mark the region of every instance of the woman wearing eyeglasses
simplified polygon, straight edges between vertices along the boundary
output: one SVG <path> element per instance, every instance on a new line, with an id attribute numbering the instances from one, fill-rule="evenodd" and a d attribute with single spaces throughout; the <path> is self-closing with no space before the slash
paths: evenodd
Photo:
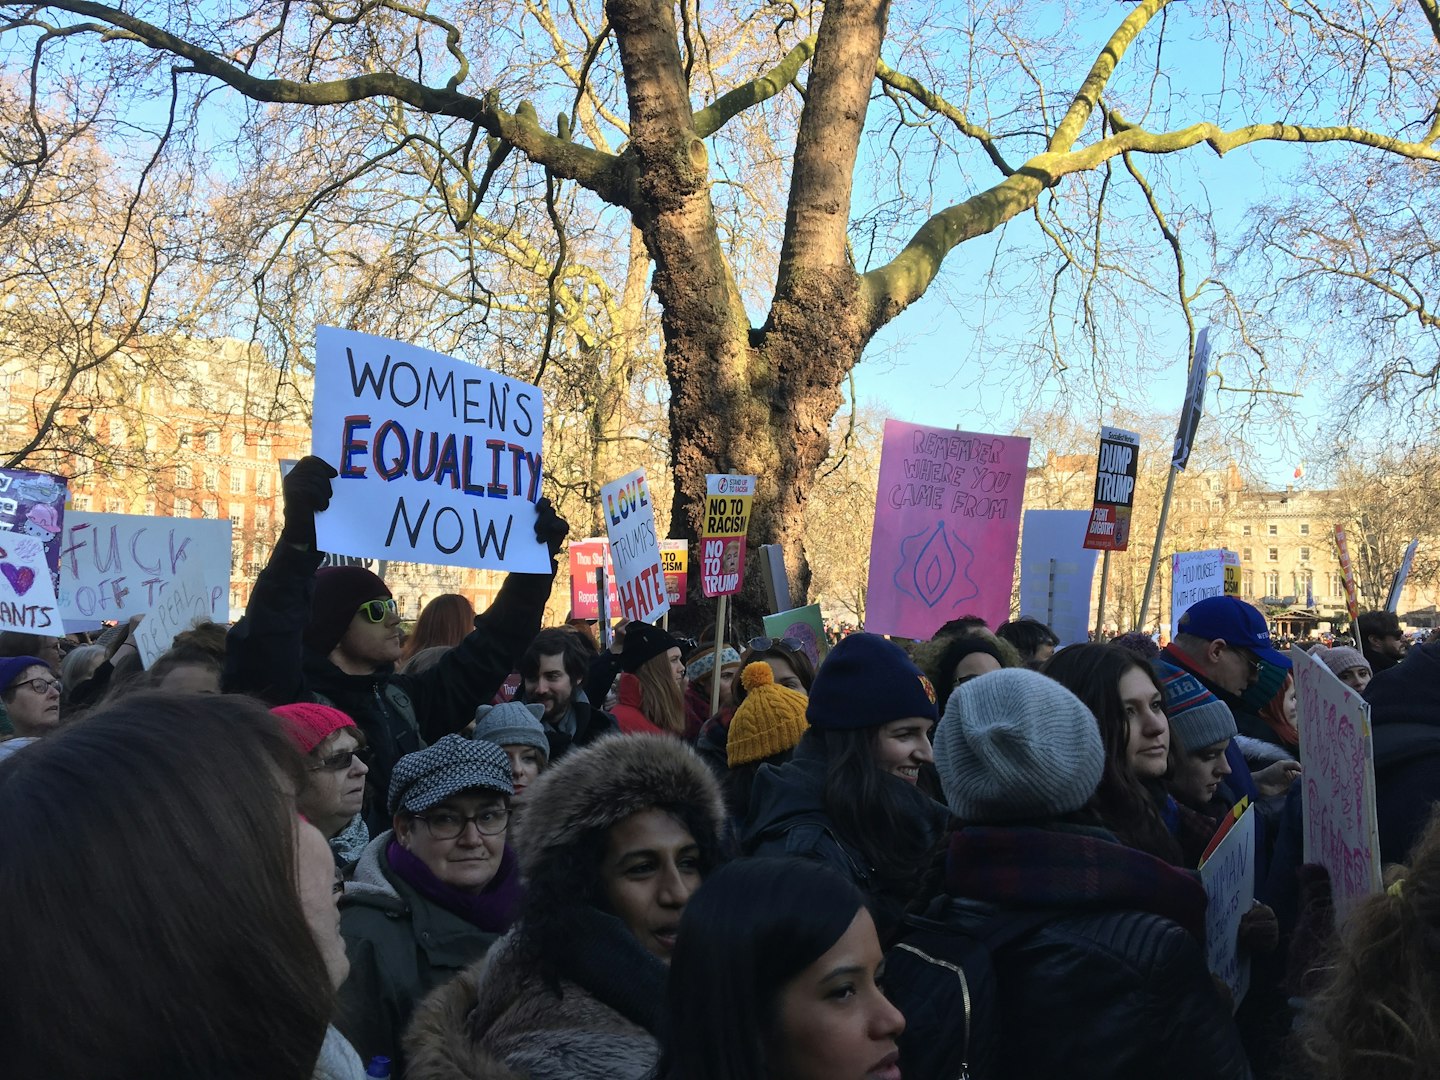
<path id="1" fill-rule="evenodd" d="M 499 746 L 449 734 L 425 750 L 404 756 L 397 764 L 390 781 L 389 806 L 394 826 L 371 841 L 362 853 L 341 902 L 341 928 L 350 962 L 350 974 L 342 988 L 340 1027 L 366 1061 L 381 1054 L 394 1061 L 394 1076 L 404 1075 L 400 1038 L 418 1000 L 481 956 L 514 921 L 521 893 L 516 858 L 506 843 L 512 787 L 510 762 Z"/>
<path id="2" fill-rule="evenodd" d="M 42 659 L 32 656 L 0 658 L 0 699 L 12 725 L 15 738 L 28 740 L 50 733 L 59 725 L 61 682 L 56 672 Z"/>
<path id="3" fill-rule="evenodd" d="M 271 711 L 283 721 L 288 735 L 305 756 L 307 782 L 297 797 L 298 810 L 326 837 L 338 867 L 351 867 L 371 838 L 361 813 L 370 754 L 363 734 L 349 715 L 333 707 L 312 703 L 298 703 L 275 708 Z"/>

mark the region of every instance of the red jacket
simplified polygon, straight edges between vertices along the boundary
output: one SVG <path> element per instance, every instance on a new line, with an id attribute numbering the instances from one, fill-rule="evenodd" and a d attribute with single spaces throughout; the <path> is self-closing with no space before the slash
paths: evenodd
<path id="1" fill-rule="evenodd" d="M 630 673 L 623 673 L 620 678 L 617 694 L 617 703 L 613 712 L 620 731 L 625 734 L 646 733 L 663 734 L 663 730 L 648 720 L 642 709 L 643 691 L 637 676 Z"/>

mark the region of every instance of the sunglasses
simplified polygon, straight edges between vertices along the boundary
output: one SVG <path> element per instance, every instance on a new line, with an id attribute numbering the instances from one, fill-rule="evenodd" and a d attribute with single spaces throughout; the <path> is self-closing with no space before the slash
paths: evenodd
<path id="1" fill-rule="evenodd" d="M 794 652 L 803 651 L 802 641 L 791 637 L 785 637 L 774 639 L 764 636 L 752 638 L 748 644 L 749 649 L 755 652 L 763 652 L 777 646 Z"/>
<path id="2" fill-rule="evenodd" d="M 386 599 L 376 599 L 365 602 L 358 608 L 358 612 L 364 614 L 373 623 L 383 623 L 389 615 L 398 613 L 398 606 L 396 600 L 392 598 Z"/>
<path id="3" fill-rule="evenodd" d="M 371 749 L 367 746 L 336 753 L 324 758 L 316 759 L 314 764 L 308 766 L 308 771 L 317 772 L 321 771 L 336 772 L 347 770 L 351 767 L 352 759 L 357 760 L 364 764 L 368 765 L 371 757 Z"/>

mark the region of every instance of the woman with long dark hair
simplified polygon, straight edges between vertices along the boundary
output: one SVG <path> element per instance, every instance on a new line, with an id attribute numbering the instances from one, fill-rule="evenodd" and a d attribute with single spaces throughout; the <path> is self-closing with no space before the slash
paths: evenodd
<path id="1" fill-rule="evenodd" d="M 529 792 L 516 843 L 526 886 L 518 923 L 485 957 L 420 1004 L 406 1038 L 407 1080 L 524 1077 L 528 1080 L 641 1080 L 650 1076 L 658 1059 L 666 974 L 687 901 L 719 860 L 723 807 L 714 778 L 686 744 L 674 737 L 610 735 L 571 752 L 540 776 Z"/>
<path id="2" fill-rule="evenodd" d="M 851 634 L 829 653 L 813 684 L 805 712 L 811 727 L 785 765 L 762 767 L 755 778 L 740 841 L 747 854 L 801 856 L 827 862 L 874 899 L 882 936 L 889 931 L 921 890 L 919 880 L 929 868 L 948 817 L 944 808 L 917 788 L 921 767 L 933 761 L 930 738 L 938 715 L 932 686 L 898 646 L 874 634 Z"/>
<path id="3" fill-rule="evenodd" d="M 1067 688 L 1092 712 L 1098 724 L 1106 756 L 1101 781 L 1089 805 L 1104 825 L 1122 842 L 1176 865 L 1184 860 L 1173 831 L 1179 828 L 1178 810 L 1163 788 L 1170 746 L 1169 728 L 1163 705 L 1163 692 L 1148 663 L 1133 653 L 1111 645 L 1085 644 L 1071 646 L 1054 655 L 1040 670 Z"/>
<path id="4" fill-rule="evenodd" d="M 697 894 L 684 915 L 669 979 L 667 1036 L 658 1080 L 875 1080 L 899 1075 L 897 1041 L 905 1020 L 879 988 L 883 957 L 873 922 L 860 892 L 830 869 L 803 859 L 741 859 L 718 870 Z"/>
<path id="5" fill-rule="evenodd" d="M 0 1038 L 5 1076 L 14 1080 L 204 1077 L 208 1080 L 310 1080 L 327 1035 L 333 1001 L 331 973 L 307 919 L 297 880 L 297 823 L 293 794 L 304 781 L 299 756 L 264 706 L 241 697 L 135 694 L 0 762 L 0 817 L 7 832 L 0 846 L 0 952 Z"/>

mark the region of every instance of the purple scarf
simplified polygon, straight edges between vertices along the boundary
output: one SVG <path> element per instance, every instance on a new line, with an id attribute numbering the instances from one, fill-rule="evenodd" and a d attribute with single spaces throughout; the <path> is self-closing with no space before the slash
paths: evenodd
<path id="1" fill-rule="evenodd" d="M 392 838 L 386 850 L 386 857 L 393 873 L 422 896 L 482 930 L 499 934 L 509 929 L 516 916 L 522 891 L 517 870 L 517 859 L 512 849 L 506 844 L 498 871 L 482 892 L 472 893 L 461 890 L 438 879 L 422 861 Z"/>
<path id="2" fill-rule="evenodd" d="M 954 896 L 1002 904 L 1075 909 L 1127 909 L 1159 914 L 1177 923 L 1204 945 L 1207 897 L 1197 877 L 1152 856 L 1095 835 L 1030 827 L 966 826 L 951 835 L 946 864 L 946 890 Z"/>

